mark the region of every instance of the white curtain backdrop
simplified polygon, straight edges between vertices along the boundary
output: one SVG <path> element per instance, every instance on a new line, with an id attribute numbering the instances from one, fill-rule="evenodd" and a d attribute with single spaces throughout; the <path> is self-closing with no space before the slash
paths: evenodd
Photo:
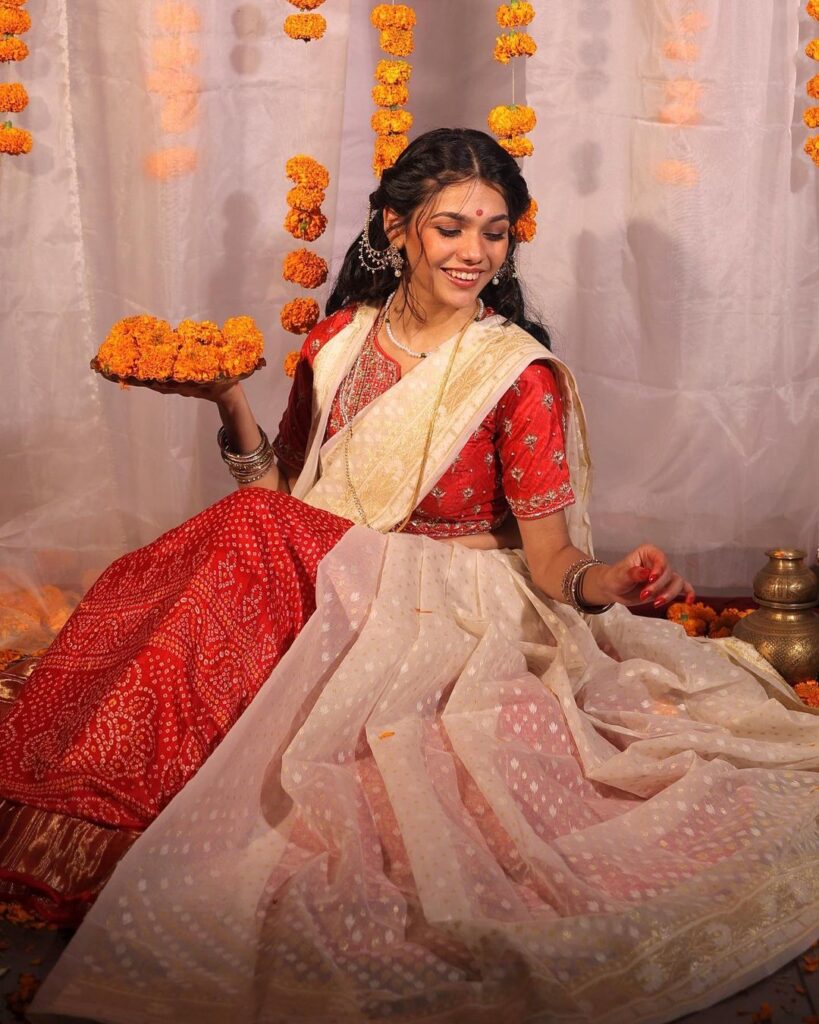
<path id="1" fill-rule="evenodd" d="M 537 110 L 536 150 L 523 168 L 540 206 L 538 235 L 521 259 L 529 296 L 553 331 L 556 350 L 577 372 L 589 414 L 597 477 L 592 511 L 598 552 L 613 555 L 646 538 L 665 546 L 699 588 L 745 590 L 770 545 L 801 545 L 814 555 L 817 543 L 819 356 L 816 325 L 819 276 L 819 172 L 802 152 L 806 79 L 819 68 L 802 53 L 819 29 L 796 0 L 593 0 L 535 0 L 537 55 L 516 71 L 516 98 Z M 157 33 L 154 4 L 117 0 L 54 0 L 34 8 L 28 60 L 2 70 L 3 81 L 23 80 L 32 98 L 28 109 L 13 120 L 35 134 L 30 156 L 0 157 L 3 401 L 0 440 L 0 568 L 12 581 L 82 588 L 111 558 L 156 536 L 230 491 L 213 438 L 218 421 L 213 405 L 114 386 L 90 373 L 89 361 L 115 319 L 145 311 L 172 320 L 252 314 L 266 334 L 268 368 L 246 384 L 258 421 L 274 432 L 289 388 L 280 359 L 300 342 L 279 327 L 278 310 L 299 291 L 281 279 L 281 259 L 297 244 L 284 230 L 287 157 L 305 151 L 323 162 L 333 176 L 325 205 L 330 227 L 314 248 L 337 265 L 365 216 L 372 178 L 369 87 L 380 52 L 365 0 L 329 0 L 326 37 L 306 45 L 286 38 L 280 25 L 293 8 L 282 0 L 187 0 L 199 12 L 200 28 L 188 36 L 201 52 L 197 123 L 181 135 L 162 134 L 160 97 L 147 89 Z M 420 0 L 409 108 L 415 116 L 412 136 L 439 124 L 484 127 L 489 108 L 511 100 L 512 70 L 492 61 L 495 0 Z M 145 174 L 146 157 L 168 144 L 196 150 L 196 170 L 165 182 Z M 698 82 L 684 93 L 699 123 L 664 123 L 661 113 L 678 78 Z M 698 46 L 680 62 L 666 44 L 682 37 Z"/>

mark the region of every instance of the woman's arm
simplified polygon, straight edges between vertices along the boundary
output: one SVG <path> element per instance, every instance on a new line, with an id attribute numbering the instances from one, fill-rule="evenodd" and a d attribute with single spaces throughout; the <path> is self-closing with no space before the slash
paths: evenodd
<path id="1" fill-rule="evenodd" d="M 261 442 L 261 434 L 247 398 L 239 382 L 221 390 L 214 398 L 227 438 L 230 449 L 238 454 L 253 452 Z M 289 492 L 288 480 L 277 464 L 273 463 L 267 473 L 249 486 L 261 487 L 285 492 Z M 248 486 L 239 482 L 238 487 Z"/>

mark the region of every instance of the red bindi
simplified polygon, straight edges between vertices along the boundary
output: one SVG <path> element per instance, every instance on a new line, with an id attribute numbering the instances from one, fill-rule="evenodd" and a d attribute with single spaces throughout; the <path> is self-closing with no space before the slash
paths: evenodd
<path id="1" fill-rule="evenodd" d="M 476 212 L 476 216 L 480 217 L 483 213 L 483 210 L 479 209 Z"/>

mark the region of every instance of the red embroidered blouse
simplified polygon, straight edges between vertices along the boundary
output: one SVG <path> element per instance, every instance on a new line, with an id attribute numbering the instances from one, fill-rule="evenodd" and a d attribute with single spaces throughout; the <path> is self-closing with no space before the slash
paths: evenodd
<path id="1" fill-rule="evenodd" d="M 415 510 L 404 531 L 442 538 L 487 532 L 498 528 L 510 511 L 520 519 L 542 518 L 575 502 L 565 458 L 561 399 L 556 381 L 546 361 L 530 363 L 490 411 L 456 457 Z M 343 309 L 318 324 L 307 336 L 301 351 L 290 396 L 274 445 L 277 457 L 290 472 L 299 473 L 304 462 L 311 418 L 313 361 L 320 348 L 352 320 L 354 308 Z M 360 358 L 345 379 L 333 401 L 325 441 L 343 427 L 346 421 L 342 406 L 346 392 L 354 383 L 357 393 L 352 399 L 356 412 L 401 379 L 400 365 L 384 352 L 372 332 L 365 342 Z"/>

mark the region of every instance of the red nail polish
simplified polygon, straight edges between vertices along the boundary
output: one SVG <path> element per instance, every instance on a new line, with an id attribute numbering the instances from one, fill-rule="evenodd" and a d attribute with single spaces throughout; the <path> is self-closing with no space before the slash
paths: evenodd
<path id="1" fill-rule="evenodd" d="M 660 576 L 656 573 L 655 573 L 649 576 L 649 582 L 652 583 L 656 582 Z"/>
<path id="2" fill-rule="evenodd" d="M 640 594 L 640 599 L 644 601 L 650 596 L 650 588 L 645 588 Z"/>
<path id="3" fill-rule="evenodd" d="M 653 603 L 653 605 L 656 609 L 666 603 L 666 599 L 661 597 L 661 598 L 656 599 Z"/>

